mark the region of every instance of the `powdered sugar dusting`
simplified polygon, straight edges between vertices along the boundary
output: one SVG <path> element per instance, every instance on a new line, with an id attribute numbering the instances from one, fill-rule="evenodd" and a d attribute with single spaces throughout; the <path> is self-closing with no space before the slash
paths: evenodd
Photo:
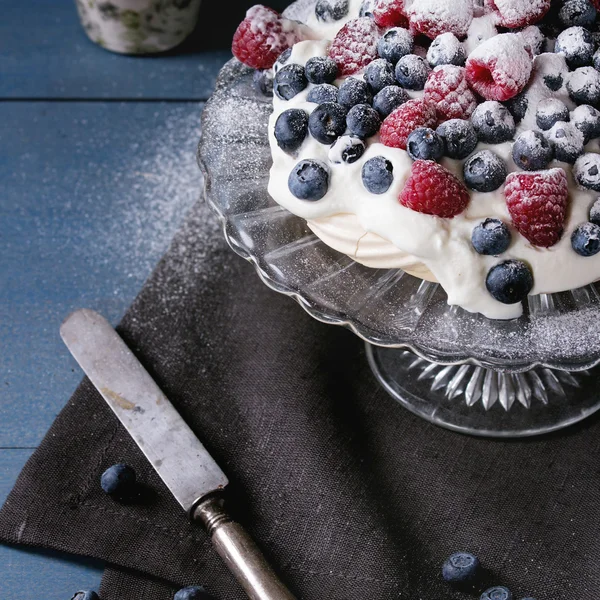
<path id="1" fill-rule="evenodd" d="M 138 152 L 135 147 L 131 147 L 131 159 L 123 164 L 120 170 L 112 173 L 111 177 L 116 180 L 127 178 L 132 180 L 131 193 L 122 198 L 122 210 L 117 206 L 112 210 L 118 210 L 122 217 L 119 221 L 112 219 L 110 228 L 96 233 L 97 250 L 106 260 L 126 270 L 126 277 L 142 280 L 149 274 L 162 254 L 166 251 L 173 236 L 189 209 L 201 196 L 203 179 L 195 160 L 197 138 L 200 131 L 200 105 L 190 114 L 189 107 L 174 107 L 164 124 L 159 124 L 153 132 L 152 139 L 143 141 L 155 149 L 148 159 L 148 152 Z M 196 232 L 206 247 L 221 243 L 216 219 L 207 207 L 203 206 L 198 210 L 203 222 Z"/>
<path id="2" fill-rule="evenodd" d="M 411 26 L 433 39 L 439 35 L 448 32 L 454 33 L 459 39 L 466 35 L 473 18 L 473 0 L 419 0 L 412 3 L 408 11 Z"/>

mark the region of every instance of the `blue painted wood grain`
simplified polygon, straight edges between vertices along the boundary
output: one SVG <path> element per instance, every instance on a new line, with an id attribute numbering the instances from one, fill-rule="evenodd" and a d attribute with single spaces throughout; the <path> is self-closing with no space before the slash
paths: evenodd
<path id="1" fill-rule="evenodd" d="M 63 318 L 73 309 L 87 305 L 105 314 L 114 323 L 120 318 L 165 250 L 186 212 L 201 194 L 201 177 L 194 157 L 199 134 L 201 105 L 189 103 L 18 103 L 0 103 L 0 340 L 2 399 L 0 403 L 0 447 L 31 447 L 37 445 L 81 378 L 81 372 L 61 343 L 57 330 Z"/>
<path id="2" fill-rule="evenodd" d="M 77 589 L 99 589 L 103 565 L 98 561 L 72 557 L 54 552 L 4 546 L 0 546 L 0 599 L 5 600 L 68 600 Z M 34 450 L 0 450 L 0 504 L 3 503 L 22 467 Z"/>
<path id="3" fill-rule="evenodd" d="M 206 11 L 211 9 L 211 2 L 207 0 L 205 12 L 200 14 L 202 21 L 190 39 L 168 55 L 153 57 L 136 57 L 119 55 L 106 51 L 89 41 L 80 25 L 73 0 L 0 0 L 0 98 L 110 98 L 205 99 L 209 96 L 220 67 L 232 56 L 229 49 L 233 24 L 228 25 L 215 41 L 215 27 Z M 239 20 L 239 6 L 234 17 Z"/>

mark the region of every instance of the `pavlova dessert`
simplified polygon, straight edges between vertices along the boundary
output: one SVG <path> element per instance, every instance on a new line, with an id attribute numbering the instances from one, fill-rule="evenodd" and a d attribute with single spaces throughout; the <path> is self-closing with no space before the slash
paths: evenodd
<path id="1" fill-rule="evenodd" d="M 273 111 L 268 125 L 273 161 L 268 189 L 275 202 L 307 221 L 311 230 L 329 246 L 372 268 L 398 268 L 444 286 L 450 304 L 496 319 L 516 318 L 523 312 L 522 301 L 529 295 L 575 289 L 600 279 L 600 111 L 600 34 L 596 33 L 598 0 L 363 0 L 320 0 L 301 2 L 289 19 L 261 5 L 252 7 L 234 35 L 232 50 L 240 61 L 256 70 L 254 81 L 262 93 L 273 94 Z"/>

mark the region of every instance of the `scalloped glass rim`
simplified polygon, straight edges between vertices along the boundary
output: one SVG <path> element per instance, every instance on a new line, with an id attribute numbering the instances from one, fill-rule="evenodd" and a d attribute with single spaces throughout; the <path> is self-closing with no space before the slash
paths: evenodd
<path id="1" fill-rule="evenodd" d="M 204 175 L 205 198 L 222 221 L 225 238 L 235 252 L 252 263 L 264 283 L 272 289 L 293 298 L 313 317 L 322 322 L 344 326 L 369 343 L 381 346 L 407 349 L 428 360 L 448 365 L 470 363 L 497 370 L 516 372 L 539 366 L 571 371 L 588 369 L 600 363 L 600 295 L 595 285 L 564 293 L 529 297 L 524 317 L 514 321 L 495 321 L 447 305 L 445 294 L 440 286 L 419 280 L 398 270 L 376 270 L 365 267 L 329 248 L 311 233 L 303 220 L 292 215 L 274 202 L 267 192 L 271 156 L 267 137 L 267 122 L 271 104 L 269 99 L 259 95 L 252 85 L 252 71 L 233 58 L 221 69 L 215 89 L 202 114 L 202 134 L 198 149 L 198 163 Z"/>

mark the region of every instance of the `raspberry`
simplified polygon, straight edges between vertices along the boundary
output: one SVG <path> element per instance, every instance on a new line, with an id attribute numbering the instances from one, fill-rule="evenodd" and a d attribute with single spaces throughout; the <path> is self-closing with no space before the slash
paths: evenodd
<path id="1" fill-rule="evenodd" d="M 281 53 L 303 39 L 298 24 L 283 18 L 276 12 L 271 9 L 261 5 L 255 5 L 247 11 L 246 17 L 239 25 L 234 35 L 232 43 L 232 51 L 235 57 L 247 66 L 257 69 L 264 69 L 271 68 Z"/>
<path id="2" fill-rule="evenodd" d="M 344 25 L 336 35 L 329 49 L 329 57 L 335 61 L 338 67 L 338 74 L 342 76 L 354 74 L 366 66 L 377 57 L 377 43 L 380 36 L 380 31 L 374 20 L 366 16 L 350 21 Z"/>
<path id="3" fill-rule="evenodd" d="M 385 146 L 399 148 L 406 150 L 407 138 L 417 127 L 435 127 L 437 122 L 435 105 L 423 99 L 413 99 L 403 104 L 386 117 L 381 126 L 380 131 L 380 140 Z"/>
<path id="4" fill-rule="evenodd" d="M 455 0 L 448 2 L 437 0 L 419 0 L 412 3 L 408 11 L 409 20 L 411 28 L 433 39 L 444 33 L 450 32 L 461 38 L 466 36 L 473 17 L 473 0 Z"/>
<path id="5" fill-rule="evenodd" d="M 375 21 L 380 27 L 387 28 L 400 26 L 401 27 L 408 28 L 408 19 L 405 15 L 405 11 L 404 0 L 377 0 L 377 1 L 373 9 L 373 17 Z"/>
<path id="6" fill-rule="evenodd" d="M 568 199 L 568 181 L 565 171 L 559 167 L 544 171 L 530 172 L 515 172 L 508 175 L 505 187 L 505 194 L 507 206 L 515 228 L 533 245 L 543 247 L 549 247 L 557 243 L 561 237 L 567 209 Z"/>
<path id="7" fill-rule="evenodd" d="M 469 193 L 463 184 L 451 173 L 442 166 L 433 161 L 423 160 L 417 160 L 412 164 L 411 174 L 398 198 L 402 205 L 415 211 L 444 218 L 452 218 L 463 212 L 469 203 L 470 197 Z"/>
<path id="8" fill-rule="evenodd" d="M 499 34 L 484 42 L 472 51 L 466 63 L 466 74 L 467 80 L 472 89 L 488 100 L 505 101 L 515 96 L 522 91 L 528 82 L 531 74 L 533 63 L 532 58 L 525 47 L 521 34 Z"/>
<path id="9" fill-rule="evenodd" d="M 435 68 L 429 76 L 424 89 L 424 97 L 436 106 L 438 120 L 461 119 L 468 119 L 477 106 L 477 99 L 468 86 L 464 68 L 452 65 L 443 65 Z"/>
<path id="10" fill-rule="evenodd" d="M 535 23 L 541 19 L 548 11 L 551 5 L 551 0 L 493 0 L 492 5 L 499 17 L 499 24 L 505 27 L 512 28 L 525 27 Z"/>

